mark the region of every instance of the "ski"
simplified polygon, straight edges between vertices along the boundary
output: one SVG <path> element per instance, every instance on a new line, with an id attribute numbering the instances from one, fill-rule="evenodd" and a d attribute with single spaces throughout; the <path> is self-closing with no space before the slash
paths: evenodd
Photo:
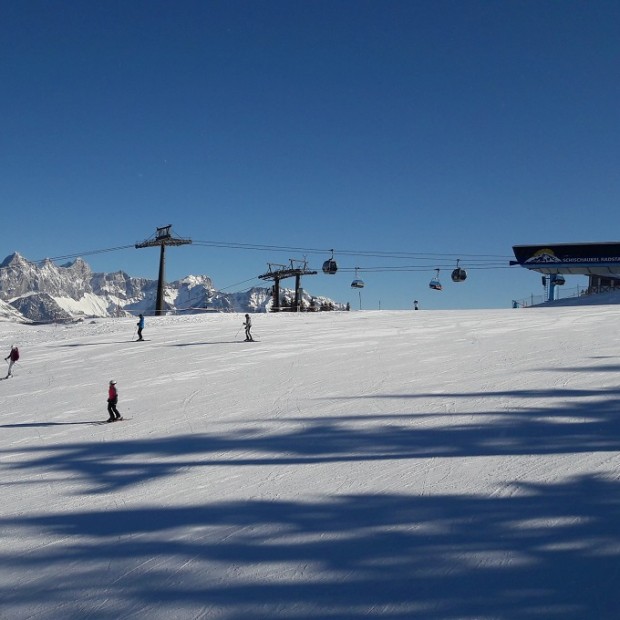
<path id="1" fill-rule="evenodd" d="M 91 422 L 91 424 L 96 425 L 101 425 L 119 422 L 131 419 L 132 418 L 121 417 L 120 419 L 110 420 L 97 421 Z"/>

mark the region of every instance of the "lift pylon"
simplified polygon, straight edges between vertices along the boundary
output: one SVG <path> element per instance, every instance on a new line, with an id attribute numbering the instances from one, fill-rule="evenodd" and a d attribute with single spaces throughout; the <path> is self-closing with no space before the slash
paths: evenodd
<path id="1" fill-rule="evenodd" d="M 269 268 L 268 272 L 258 276 L 259 279 L 266 280 L 274 280 L 273 295 L 274 302 L 272 308 L 273 313 L 281 311 L 280 302 L 280 280 L 292 277 L 296 278 L 295 287 L 295 292 L 294 311 L 299 311 L 300 307 L 300 287 L 302 275 L 315 275 L 318 273 L 307 268 L 307 262 L 298 260 L 290 259 L 290 267 L 283 265 L 268 263 Z M 273 268 L 278 266 L 278 270 Z M 299 266 L 295 266 L 296 262 Z"/>
<path id="2" fill-rule="evenodd" d="M 191 239 L 184 239 L 179 237 L 173 236 L 170 230 L 172 225 L 156 228 L 155 237 L 140 243 L 136 243 L 135 248 L 138 249 L 148 247 L 160 246 L 160 256 L 159 273 L 156 304 L 155 315 L 160 315 L 164 314 L 164 296 L 165 274 L 165 250 L 166 246 L 178 246 L 192 243 Z"/>

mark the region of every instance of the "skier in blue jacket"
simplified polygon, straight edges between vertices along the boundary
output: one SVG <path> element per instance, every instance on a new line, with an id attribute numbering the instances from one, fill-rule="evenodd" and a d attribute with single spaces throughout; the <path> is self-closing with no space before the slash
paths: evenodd
<path id="1" fill-rule="evenodd" d="M 142 331 L 144 327 L 145 321 L 144 323 L 144 318 L 143 314 L 139 314 L 139 320 L 137 324 L 138 330 L 137 335 L 138 333 L 138 341 L 142 341 L 143 339 L 142 335 Z"/>

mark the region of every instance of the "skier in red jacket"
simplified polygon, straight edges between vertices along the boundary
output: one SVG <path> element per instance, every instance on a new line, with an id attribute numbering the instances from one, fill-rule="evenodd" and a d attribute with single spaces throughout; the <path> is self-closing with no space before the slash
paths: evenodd
<path id="1" fill-rule="evenodd" d="M 116 406 L 118 401 L 118 392 L 116 388 L 116 380 L 111 380 L 109 384 L 108 399 L 108 407 L 109 419 L 106 421 L 111 422 L 117 421 L 123 419 L 121 415 Z"/>

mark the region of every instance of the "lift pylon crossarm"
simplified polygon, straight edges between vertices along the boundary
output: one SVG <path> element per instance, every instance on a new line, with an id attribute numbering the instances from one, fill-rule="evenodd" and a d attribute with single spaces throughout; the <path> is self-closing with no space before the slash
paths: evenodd
<path id="1" fill-rule="evenodd" d="M 264 277 L 286 268 L 287 266 L 283 264 L 269 263 L 268 264 L 269 271 L 265 274 L 263 276 L 259 276 L 259 278 L 264 279 L 269 279 L 265 277 Z M 274 271 L 274 267 L 280 268 Z"/>
<path id="2" fill-rule="evenodd" d="M 148 247 L 154 247 L 166 245 L 177 246 L 193 243 L 191 239 L 173 236 L 170 231 L 171 225 L 157 228 L 154 238 L 150 238 L 142 242 L 135 244 L 135 248 L 138 249 Z"/>
<path id="3" fill-rule="evenodd" d="M 305 275 L 316 275 L 318 272 L 305 269 L 284 269 L 277 271 L 273 272 L 269 272 L 258 276 L 258 278 L 264 280 L 279 279 L 283 279 Z"/>
<path id="4" fill-rule="evenodd" d="M 306 275 L 316 275 L 318 272 L 311 270 L 307 269 L 293 268 L 285 268 L 275 271 L 270 271 L 264 274 L 258 276 L 259 279 L 265 280 L 269 280 L 278 279 L 278 280 Z"/>

